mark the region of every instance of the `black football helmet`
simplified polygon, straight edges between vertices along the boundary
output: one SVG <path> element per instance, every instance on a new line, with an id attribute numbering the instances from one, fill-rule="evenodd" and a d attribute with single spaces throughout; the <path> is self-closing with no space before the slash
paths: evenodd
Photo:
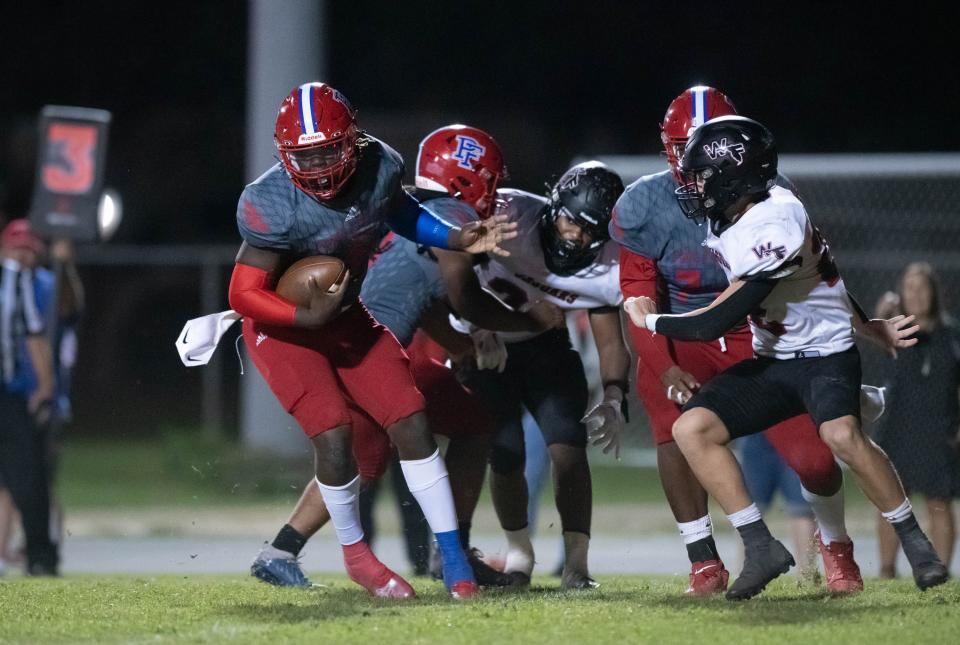
<path id="1" fill-rule="evenodd" d="M 715 222 L 724 222 L 726 209 L 744 195 L 762 195 L 773 187 L 777 176 L 778 158 L 776 146 L 772 133 L 761 123 L 742 116 L 723 116 L 708 121 L 695 129 L 688 140 L 679 168 L 683 183 L 675 192 L 679 204 L 686 215 L 697 220 L 709 219 Z"/>
<path id="2" fill-rule="evenodd" d="M 609 226 L 612 209 L 625 188 L 621 177 L 602 162 L 589 161 L 577 165 L 567 170 L 550 190 L 549 201 L 541 215 L 539 229 L 547 269 L 557 275 L 566 276 L 576 273 L 594 262 L 603 246 L 609 239 Z M 556 222 L 562 215 L 590 234 L 590 243 L 584 246 L 562 237 L 558 230 Z"/>

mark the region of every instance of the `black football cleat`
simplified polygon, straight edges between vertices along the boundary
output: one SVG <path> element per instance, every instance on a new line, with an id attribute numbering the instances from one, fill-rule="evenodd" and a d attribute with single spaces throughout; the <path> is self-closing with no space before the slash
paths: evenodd
<path id="1" fill-rule="evenodd" d="M 751 598 L 762 592 L 769 582 L 788 571 L 790 567 L 795 566 L 795 560 L 789 552 L 778 540 L 772 538 L 767 542 L 746 549 L 743 570 L 727 591 L 725 597 L 729 600 L 739 601 Z"/>
<path id="2" fill-rule="evenodd" d="M 503 573 L 510 578 L 510 586 L 517 589 L 524 589 L 529 588 L 531 581 L 531 577 L 530 575 L 520 571 L 511 571 Z"/>
<path id="3" fill-rule="evenodd" d="M 561 588 L 567 590 L 592 590 L 600 588 L 600 584 L 593 579 L 586 573 L 574 570 L 569 570 L 565 568 L 561 576 Z"/>
<path id="4" fill-rule="evenodd" d="M 483 587 L 488 587 L 492 586 L 501 587 L 507 587 L 515 585 L 514 579 L 509 575 L 495 569 L 490 566 L 483 560 L 482 553 L 476 548 L 470 548 L 467 552 L 467 560 L 473 571 L 477 584 Z"/>
<path id="5" fill-rule="evenodd" d="M 921 591 L 945 583 L 949 577 L 949 572 L 937 555 L 931 543 L 924 533 L 918 527 L 904 536 L 900 536 L 902 546 L 905 554 L 910 562 L 915 583 Z"/>

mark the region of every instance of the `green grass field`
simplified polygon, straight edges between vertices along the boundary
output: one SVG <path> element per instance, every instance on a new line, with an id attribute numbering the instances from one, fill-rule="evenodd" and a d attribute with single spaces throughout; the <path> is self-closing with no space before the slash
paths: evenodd
<path id="1" fill-rule="evenodd" d="M 686 577 L 642 576 L 619 577 L 601 576 L 602 590 L 587 594 L 567 593 L 547 584 L 528 593 L 488 592 L 482 599 L 465 603 L 450 602 L 439 583 L 414 580 L 421 597 L 414 601 L 394 603 L 372 600 L 342 576 L 310 576 L 324 584 L 305 591 L 273 588 L 243 576 L 83 576 L 73 575 L 60 579 L 0 578 L 0 643 L 169 643 L 332 643 L 552 643 L 722 643 L 951 643 L 960 635 L 960 582 L 921 594 L 909 580 L 867 582 L 867 591 L 856 598 L 830 598 L 820 587 L 800 586 L 795 575 L 776 581 L 763 596 L 747 603 L 731 604 L 720 598 L 699 600 L 682 597 Z M 151 443 L 67 442 L 58 487 L 70 517 L 111 515 L 122 516 L 155 509 L 189 519 L 217 509 L 227 516 L 248 517 L 252 510 L 270 508 L 269 516 L 284 517 L 311 471 L 308 459 L 280 464 L 242 454 L 233 444 L 207 444 L 192 437 L 172 435 Z M 594 460 L 595 523 L 617 535 L 672 528 L 655 469 L 613 466 Z M 848 507 L 873 522 L 862 498 L 848 477 Z M 153 521 L 173 535 L 184 529 L 166 526 L 164 518 Z M 651 512 L 655 507 L 666 521 L 658 528 Z M 492 513 L 485 495 L 480 512 Z"/>
<path id="2" fill-rule="evenodd" d="M 292 505 L 299 496 L 303 486 L 312 474 L 312 458 L 306 454 L 301 460 L 281 461 L 244 454 L 236 445 L 228 442 L 217 444 L 206 443 L 195 437 L 180 434 L 167 436 L 152 442 L 111 442 L 100 440 L 68 441 L 63 450 L 59 478 L 59 487 L 66 507 L 76 509 L 129 507 L 227 504 L 238 505 L 282 501 Z M 656 470 L 652 468 L 635 468 L 616 465 L 612 460 L 596 459 L 592 465 L 594 476 L 594 499 L 596 504 L 631 502 L 636 503 L 664 501 Z M 547 485 L 544 496 L 552 497 Z"/>
<path id="3" fill-rule="evenodd" d="M 490 592 L 481 599 L 459 604 L 448 599 L 439 583 L 416 581 L 419 599 L 399 603 L 373 600 L 343 578 L 308 590 L 276 589 L 243 577 L 186 577 L 67 578 L 56 580 L 11 579 L 0 583 L 0 643 L 128 642 L 211 643 L 351 643 L 626 643 L 649 642 L 680 643 L 951 643 L 960 631 L 960 582 L 920 594 L 908 581 L 887 582 L 869 581 L 867 591 L 854 598 L 832 598 L 817 590 L 800 588 L 792 577 L 775 582 L 761 597 L 738 605 L 719 598 L 702 600 L 682 598 L 683 581 L 675 578 L 601 577 L 602 588 L 595 592 L 564 592 L 547 586 L 526 593 Z"/>
<path id="4" fill-rule="evenodd" d="M 312 458 L 306 455 L 301 460 L 281 461 L 245 454 L 232 442 L 208 443 L 194 435 L 172 433 L 152 442 L 118 442 L 99 440 L 68 441 L 62 453 L 58 488 L 67 507 L 73 509 L 89 509 L 122 507 L 236 505 L 277 502 L 292 505 L 298 498 L 304 484 L 312 475 Z M 649 467 L 628 467 L 595 454 L 591 458 L 594 504 L 665 503 L 656 469 Z M 867 504 L 864 498 L 848 476 L 847 504 L 854 507 Z M 542 494 L 549 504 L 552 500 L 551 487 L 546 486 Z M 489 502 L 486 491 L 481 503 Z"/>

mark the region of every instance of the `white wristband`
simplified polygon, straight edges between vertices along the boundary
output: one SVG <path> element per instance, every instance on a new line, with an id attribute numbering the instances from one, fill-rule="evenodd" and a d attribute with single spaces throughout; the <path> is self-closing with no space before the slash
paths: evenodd
<path id="1" fill-rule="evenodd" d="M 644 321 L 645 327 L 650 331 L 656 333 L 656 320 L 663 314 L 647 314 Z"/>

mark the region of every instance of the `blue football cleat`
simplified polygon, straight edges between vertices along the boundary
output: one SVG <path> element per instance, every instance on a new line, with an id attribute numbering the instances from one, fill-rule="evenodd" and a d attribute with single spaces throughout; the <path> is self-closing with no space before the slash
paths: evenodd
<path id="1" fill-rule="evenodd" d="M 275 586 L 288 587 L 310 587 L 311 583 L 302 571 L 298 558 L 266 558 L 261 552 L 251 566 L 251 575 L 260 580 Z"/>

